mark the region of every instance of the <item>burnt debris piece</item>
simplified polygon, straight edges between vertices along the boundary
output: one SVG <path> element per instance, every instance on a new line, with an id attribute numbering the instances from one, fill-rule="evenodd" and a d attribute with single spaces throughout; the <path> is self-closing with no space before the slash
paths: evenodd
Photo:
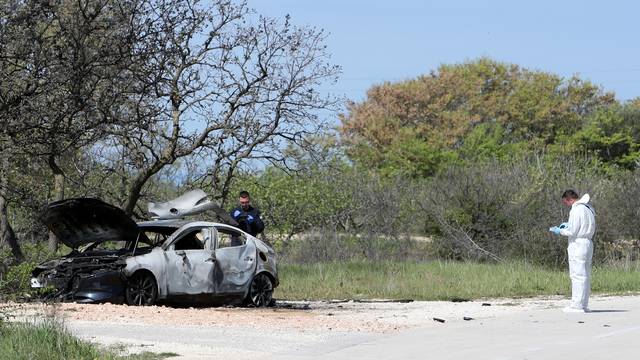
<path id="1" fill-rule="evenodd" d="M 460 302 L 467 302 L 471 301 L 469 299 L 461 298 L 455 298 L 455 297 L 451 299 L 451 302 L 457 303 Z"/>

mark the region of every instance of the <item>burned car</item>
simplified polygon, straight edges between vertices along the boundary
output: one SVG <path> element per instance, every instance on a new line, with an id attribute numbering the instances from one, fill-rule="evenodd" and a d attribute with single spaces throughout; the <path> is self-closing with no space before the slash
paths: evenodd
<path id="1" fill-rule="evenodd" d="M 194 190 L 168 203 L 148 205 L 154 220 L 136 223 L 120 209 L 97 199 L 77 198 L 54 202 L 48 205 L 42 218 L 47 227 L 66 245 L 73 249 L 67 256 L 40 264 L 32 272 L 31 284 L 33 288 L 47 288 L 51 290 L 49 297 L 79 302 L 124 302 L 131 305 L 151 305 L 160 300 L 199 301 L 210 303 L 243 304 L 265 307 L 271 303 L 273 291 L 279 284 L 274 250 L 271 246 L 231 225 L 220 222 L 186 220 L 185 216 L 201 214 L 215 206 L 202 190 Z"/>

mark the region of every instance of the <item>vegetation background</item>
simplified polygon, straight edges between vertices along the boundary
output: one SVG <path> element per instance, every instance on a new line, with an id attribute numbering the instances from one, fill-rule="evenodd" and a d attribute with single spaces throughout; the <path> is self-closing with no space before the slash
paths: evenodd
<path id="1" fill-rule="evenodd" d="M 323 94 L 323 85 L 337 81 L 342 69 L 332 63 L 325 32 L 312 26 L 297 26 L 289 16 L 279 19 L 259 15 L 242 0 L 0 0 L 0 299 L 28 300 L 38 295 L 29 289 L 30 273 L 36 264 L 70 252 L 39 220 L 45 204 L 66 198 L 94 197 L 116 205 L 135 220 L 146 220 L 146 202 L 162 202 L 199 187 L 225 208 L 231 208 L 240 189 L 250 191 L 268 229 L 263 236 L 278 250 L 281 285 L 276 296 L 289 299 L 382 298 L 462 301 L 480 297 L 567 294 L 565 238 L 552 236 L 547 229 L 566 220 L 568 213 L 558 199 L 567 187 L 590 194 L 597 213 L 593 292 L 639 292 L 640 211 L 640 97 L 623 103 L 603 87 L 575 76 L 568 78 L 487 58 L 442 65 L 428 73 L 406 81 L 381 83 L 370 88 L 361 102 Z M 177 355 L 168 353 L 121 356 L 119 349 L 98 349 L 73 337 L 53 315 L 32 324 L 12 321 L 9 313 L 0 314 L 0 358 L 160 359 Z"/>
<path id="2" fill-rule="evenodd" d="M 0 0 L 0 287 L 3 292 L 24 291 L 32 265 L 67 252 L 38 220 L 42 209 L 48 202 L 71 197 L 95 197 L 116 205 L 137 220 L 145 219 L 147 201 L 164 201 L 197 187 L 205 190 L 226 209 L 232 206 L 239 189 L 249 190 L 267 225 L 265 236 L 278 250 L 282 265 L 358 262 L 421 262 L 452 260 L 508 264 L 514 261 L 554 270 L 566 265 L 565 240 L 551 235 L 546 229 L 566 220 L 568 212 L 559 202 L 560 193 L 569 187 L 591 195 L 597 214 L 595 265 L 634 269 L 640 253 L 640 230 L 635 224 L 640 212 L 640 98 L 622 103 L 611 92 L 576 76 L 568 78 L 486 58 L 441 66 L 412 80 L 374 85 L 359 102 L 322 95 L 321 85 L 336 80 L 341 68 L 331 63 L 322 30 L 294 25 L 290 18 L 272 19 L 253 13 L 244 2 L 179 0 L 57 0 L 52 2 Z"/>

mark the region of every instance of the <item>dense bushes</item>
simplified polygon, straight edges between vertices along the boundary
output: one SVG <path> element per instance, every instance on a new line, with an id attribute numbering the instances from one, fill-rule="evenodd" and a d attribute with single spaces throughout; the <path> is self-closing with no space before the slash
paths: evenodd
<path id="1" fill-rule="evenodd" d="M 31 273 L 37 264 L 47 259 L 60 255 L 62 253 L 52 254 L 47 248 L 46 243 L 42 242 L 37 244 L 27 243 L 23 244 L 23 249 L 25 256 L 24 262 L 18 263 L 14 263 L 9 255 L 9 250 L 0 251 L 0 299 L 7 297 L 14 298 L 21 298 L 28 297 L 32 290 L 30 287 L 30 281 Z M 65 248 L 59 251 L 69 250 Z"/>
<path id="2" fill-rule="evenodd" d="M 640 217 L 640 169 L 630 172 L 618 173 L 601 183 L 600 187 L 595 190 L 597 196 L 594 200 L 596 207 L 598 228 L 596 234 L 596 255 L 599 260 L 611 263 L 621 262 L 627 266 L 633 261 L 640 259 L 640 229 L 637 225 Z"/>
<path id="3" fill-rule="evenodd" d="M 24 262 L 8 268 L 5 274 L 0 274 L 0 298 L 4 298 L 6 296 L 22 298 L 31 292 L 30 283 L 31 272 L 35 267 L 37 263 L 29 262 Z"/>
<path id="4" fill-rule="evenodd" d="M 560 264 L 564 258 L 565 240 L 551 235 L 547 230 L 549 226 L 565 221 L 568 215 L 568 209 L 562 209 L 559 199 L 563 189 L 573 187 L 582 192 L 589 192 L 597 199 L 592 190 L 601 180 L 586 161 L 564 160 L 546 161 L 539 157 L 529 157 L 505 162 L 491 161 L 463 167 L 455 167 L 435 177 L 424 186 L 420 205 L 437 226 L 436 249 L 441 256 L 462 259 L 487 259 L 498 260 L 510 258 L 517 258 L 544 264 Z"/>
<path id="5" fill-rule="evenodd" d="M 566 238 L 553 236 L 547 231 L 548 227 L 567 220 L 569 209 L 562 207 L 559 200 L 563 190 L 573 187 L 582 193 L 589 193 L 596 209 L 598 229 L 595 238 L 596 250 L 594 255 L 596 263 L 637 260 L 639 252 L 639 231 L 634 225 L 639 214 L 640 191 L 638 186 L 640 171 L 617 173 L 614 177 L 603 174 L 590 161 L 565 158 L 545 161 L 533 157 L 509 162 L 494 162 L 453 168 L 429 181 L 423 188 L 422 208 L 437 225 L 436 248 L 440 256 L 463 259 L 524 259 L 539 264 L 558 265 L 565 261 Z"/>
<path id="6" fill-rule="evenodd" d="M 278 189 L 279 177 L 288 178 L 285 173 L 269 173 L 268 181 L 263 177 L 252 178 L 252 188 L 267 223 L 269 239 L 276 244 L 285 260 L 293 262 L 358 260 L 413 259 L 422 260 L 436 258 L 489 261 L 520 259 L 533 263 L 554 266 L 563 265 L 566 260 L 566 238 L 554 236 L 547 231 L 549 227 L 567 220 L 569 210 L 561 205 L 560 196 L 565 189 L 574 188 L 581 193 L 589 193 L 596 208 L 598 225 L 595 256 L 596 263 L 637 260 L 639 253 L 640 229 L 633 226 L 640 212 L 637 205 L 640 199 L 640 171 L 618 171 L 615 176 L 601 169 L 597 160 L 545 155 L 531 155 L 505 160 L 489 160 L 454 166 L 425 180 L 382 177 L 366 171 L 347 170 L 328 174 L 328 170 L 318 170 L 306 174 L 296 182 L 282 182 L 283 187 Z M 269 201 L 272 193 L 277 193 L 278 202 Z"/>

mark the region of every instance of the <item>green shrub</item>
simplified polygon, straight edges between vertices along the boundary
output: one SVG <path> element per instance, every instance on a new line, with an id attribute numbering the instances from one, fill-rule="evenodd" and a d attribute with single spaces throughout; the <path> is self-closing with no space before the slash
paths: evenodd
<path id="1" fill-rule="evenodd" d="M 10 267 L 0 282 L 0 297 L 21 298 L 27 296 L 31 293 L 30 283 L 31 273 L 37 263 L 29 262 L 24 262 Z"/>

